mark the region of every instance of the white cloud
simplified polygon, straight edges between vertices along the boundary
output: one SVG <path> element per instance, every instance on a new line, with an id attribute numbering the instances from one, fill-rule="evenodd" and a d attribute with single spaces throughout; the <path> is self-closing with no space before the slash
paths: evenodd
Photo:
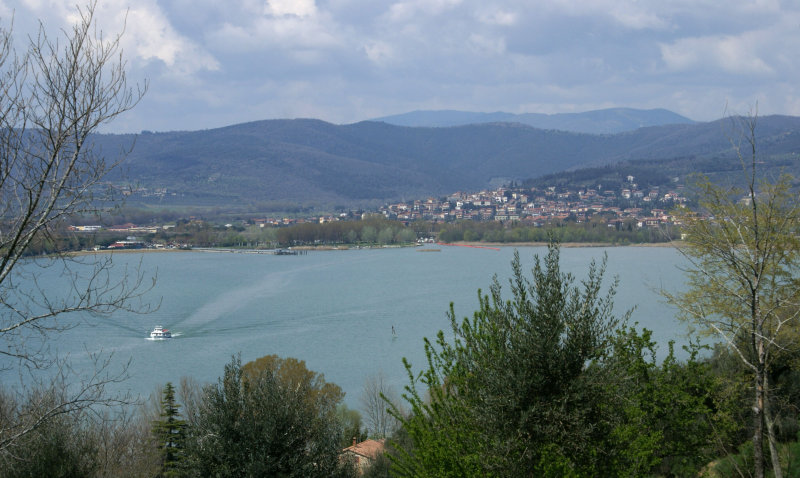
<path id="1" fill-rule="evenodd" d="M 267 50 L 285 49 L 289 51 L 299 48 L 328 49 L 343 43 L 330 25 L 325 23 L 324 19 L 307 17 L 289 16 L 277 17 L 269 16 L 262 16 L 241 24 L 226 23 L 208 35 L 210 41 L 223 50 L 233 52 Z"/>
<path id="2" fill-rule="evenodd" d="M 156 0 L 138 0 L 134 2 L 127 0 L 107 0 L 98 3 L 94 13 L 95 25 L 107 38 L 122 32 L 121 44 L 123 51 L 129 59 L 145 61 L 158 60 L 166 66 L 168 74 L 187 75 L 203 70 L 216 70 L 219 66 L 218 62 L 196 42 L 176 31 L 171 24 Z M 49 34 L 54 35 L 58 28 L 66 28 L 79 21 L 80 17 L 73 0 L 25 0 L 26 14 L 40 19 L 48 30 Z"/>
<path id="3" fill-rule="evenodd" d="M 713 69 L 720 69 L 729 73 L 762 75 L 775 73 L 773 69 L 762 56 L 760 49 L 761 45 L 760 36 L 756 33 L 749 33 L 738 36 L 721 36 L 686 38 L 679 39 L 671 44 L 660 44 L 662 59 L 669 70 L 682 71 Z"/>
<path id="4" fill-rule="evenodd" d="M 137 57 L 146 61 L 154 59 L 160 60 L 174 73 L 181 75 L 192 74 L 201 70 L 215 70 L 219 68 L 217 60 L 197 44 L 176 32 L 169 23 L 160 10 L 156 7 L 141 4 L 127 12 L 127 20 L 122 12 L 115 17 L 117 23 L 126 22 L 126 33 L 123 39 L 123 45 L 127 51 L 133 50 Z"/>
<path id="5" fill-rule="evenodd" d="M 235 122 L 238 115 L 273 117 L 308 115 L 345 122 L 409 110 L 442 107 L 469 110 L 544 111 L 553 113 L 609 106 L 666 107 L 700 120 L 721 116 L 726 100 L 731 106 L 759 101 L 763 113 L 799 111 L 800 93 L 789 85 L 800 73 L 800 7 L 787 0 L 536 0 L 226 0 L 103 0 L 98 3 L 98 22 L 108 34 L 119 31 L 128 10 L 124 45 L 133 76 L 153 79 L 148 97 L 162 109 L 159 121 L 174 122 L 173 128 L 210 127 L 202 121 Z M 76 0 L 0 0 L 0 16 L 5 7 L 16 11 L 15 27 L 26 27 L 41 17 L 50 33 L 66 26 Z"/>
<path id="6" fill-rule="evenodd" d="M 317 8 L 314 0 L 268 0 L 268 11 L 274 15 L 293 15 L 303 17 L 312 16 L 317 13 Z"/>

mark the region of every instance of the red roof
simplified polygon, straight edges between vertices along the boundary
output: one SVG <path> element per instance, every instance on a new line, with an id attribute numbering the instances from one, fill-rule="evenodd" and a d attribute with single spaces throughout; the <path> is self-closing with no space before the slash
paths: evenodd
<path id="1" fill-rule="evenodd" d="M 343 449 L 344 452 L 351 452 L 368 458 L 373 459 L 381 453 L 383 452 L 385 446 L 384 444 L 385 440 L 375 440 L 369 439 Z"/>

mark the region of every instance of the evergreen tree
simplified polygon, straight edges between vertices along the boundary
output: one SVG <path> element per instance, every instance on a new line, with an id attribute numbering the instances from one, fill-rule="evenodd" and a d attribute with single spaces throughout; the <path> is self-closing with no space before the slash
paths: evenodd
<path id="1" fill-rule="evenodd" d="M 164 388 L 161 403 L 160 420 L 153 422 L 153 434 L 161 455 L 161 476 L 168 477 L 182 476 L 181 467 L 185 452 L 186 422 L 182 420 L 179 411 L 179 405 L 175 400 L 175 389 L 169 381 Z"/>

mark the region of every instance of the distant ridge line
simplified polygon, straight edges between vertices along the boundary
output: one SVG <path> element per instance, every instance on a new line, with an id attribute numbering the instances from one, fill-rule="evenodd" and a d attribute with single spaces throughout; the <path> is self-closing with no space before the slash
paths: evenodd
<path id="1" fill-rule="evenodd" d="M 638 129 L 642 127 L 659 126 L 675 124 L 696 124 L 693 120 L 663 108 L 653 109 L 617 108 L 610 108 L 576 113 L 561 113 L 551 114 L 533 113 L 515 114 L 504 112 L 487 113 L 452 110 L 419 110 L 406 113 L 375 118 L 371 121 L 379 121 L 398 126 L 427 127 L 449 127 L 500 122 L 519 123 L 542 129 L 594 134 L 615 134 Z"/>

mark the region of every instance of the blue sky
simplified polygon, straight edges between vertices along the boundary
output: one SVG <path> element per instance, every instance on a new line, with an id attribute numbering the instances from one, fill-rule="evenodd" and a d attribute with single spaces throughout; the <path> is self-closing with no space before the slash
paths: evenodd
<path id="1" fill-rule="evenodd" d="M 335 123 L 348 123 L 421 109 L 451 109 L 482 112 L 541 113 L 577 112 L 610 107 L 666 108 L 696 120 L 712 120 L 731 113 L 748 113 L 758 104 L 758 114 L 800 114 L 800 1 L 771 0 L 202 0 L 100 0 L 96 13 L 97 23 L 106 34 L 124 30 L 123 45 L 130 78 L 151 83 L 146 97 L 135 109 L 111 124 L 107 131 L 130 132 L 204 129 L 260 119 L 311 117 Z M 6 29 L 13 15 L 18 47 L 39 19 L 52 36 L 75 20 L 75 0 L 0 0 L 0 15 Z"/>

